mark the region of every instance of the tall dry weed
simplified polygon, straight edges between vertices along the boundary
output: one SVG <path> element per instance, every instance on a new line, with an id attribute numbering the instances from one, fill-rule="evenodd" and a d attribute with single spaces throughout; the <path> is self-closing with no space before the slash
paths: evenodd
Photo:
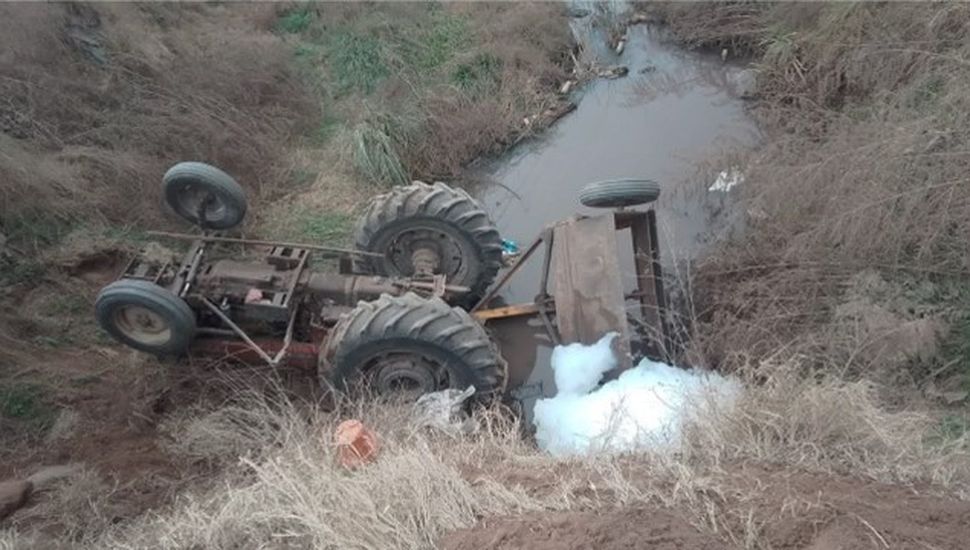
<path id="1" fill-rule="evenodd" d="M 709 464 L 751 462 L 866 477 L 888 483 L 930 482 L 949 488 L 965 496 L 970 495 L 970 434 L 954 437 L 945 435 L 939 418 L 923 408 L 888 410 L 883 403 L 880 388 L 873 382 L 864 380 L 846 381 L 836 375 L 820 374 L 806 376 L 804 368 L 795 362 L 783 363 L 765 363 L 745 372 L 746 388 L 731 408 L 701 408 L 688 422 L 683 459 Z"/>

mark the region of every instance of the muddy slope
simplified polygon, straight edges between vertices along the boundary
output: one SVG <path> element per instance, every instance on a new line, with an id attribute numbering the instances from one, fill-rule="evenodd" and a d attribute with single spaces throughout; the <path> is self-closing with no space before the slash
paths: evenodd
<path id="1" fill-rule="evenodd" d="M 724 500 L 718 510 L 712 510 L 707 525 L 692 525 L 689 510 L 637 507 L 578 512 L 550 512 L 484 520 L 471 528 L 455 531 L 442 538 L 438 545 L 445 549 L 473 548 L 498 550 L 516 548 L 549 549 L 597 548 L 601 549 L 656 548 L 690 549 L 744 546 L 744 540 L 757 541 L 757 548 L 790 549 L 871 549 L 882 548 L 954 550 L 965 547 L 970 533 L 970 502 L 935 496 L 921 490 L 843 477 L 756 468 L 733 474 L 717 489 Z"/>

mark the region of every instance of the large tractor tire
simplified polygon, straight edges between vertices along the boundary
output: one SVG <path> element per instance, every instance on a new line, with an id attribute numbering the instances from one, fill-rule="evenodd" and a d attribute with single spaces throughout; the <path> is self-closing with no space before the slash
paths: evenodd
<path id="1" fill-rule="evenodd" d="M 166 202 L 180 216 L 188 221 L 205 229 L 223 230 L 233 228 L 241 223 L 247 210 L 247 203 L 243 189 L 233 178 L 218 168 L 199 162 L 181 162 L 171 167 L 162 178 Z"/>
<path id="2" fill-rule="evenodd" d="M 416 250 L 432 250 L 439 262 L 435 274 L 445 274 L 448 284 L 468 287 L 471 291 L 459 300 L 462 305 L 471 305 L 485 293 L 503 264 L 502 251 L 502 240 L 494 224 L 479 203 L 464 191 L 452 188 L 440 182 L 433 185 L 416 182 L 410 185 L 399 187 L 374 199 L 358 223 L 355 234 L 355 242 L 358 249 L 379 253 L 382 257 L 362 257 L 355 264 L 355 270 L 361 273 L 388 276 L 410 277 L 415 274 L 414 256 Z"/>
<path id="3" fill-rule="evenodd" d="M 382 395 L 395 394 L 410 397 L 445 389 L 464 389 L 471 385 L 476 387 L 475 400 L 486 400 L 504 393 L 507 377 L 507 364 L 483 327 L 462 309 L 453 308 L 438 298 L 425 298 L 409 293 L 398 297 L 383 295 L 376 301 L 359 303 L 355 309 L 341 318 L 329 336 L 327 344 L 321 351 L 319 373 L 322 381 L 340 390 L 361 389 Z"/>
<path id="4" fill-rule="evenodd" d="M 196 331 L 196 317 L 191 308 L 180 298 L 166 289 L 147 281 L 127 279 L 121 279 L 108 285 L 101 290 L 95 302 L 96 318 L 102 328 L 118 340 L 134 349 L 158 355 L 180 355 L 186 351 L 194 338 Z"/>

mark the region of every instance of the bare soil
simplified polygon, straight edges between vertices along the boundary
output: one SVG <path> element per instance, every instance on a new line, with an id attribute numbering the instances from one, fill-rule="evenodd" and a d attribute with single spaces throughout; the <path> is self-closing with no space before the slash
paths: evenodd
<path id="1" fill-rule="evenodd" d="M 162 506 L 187 485 L 212 473 L 207 464 L 193 463 L 166 452 L 161 445 L 164 437 L 159 428 L 164 419 L 183 408 L 221 402 L 234 392 L 234 384 L 253 388 L 266 381 L 266 372 L 242 365 L 225 365 L 218 361 L 160 361 L 109 342 L 87 341 L 47 349 L 36 345 L 31 338 L 40 335 L 57 336 L 43 321 L 50 311 L 40 311 L 57 292 L 75 292 L 93 301 L 94 295 L 123 269 L 125 255 L 116 250 L 106 250 L 60 267 L 42 286 L 31 288 L 12 287 L 7 300 L 0 305 L 0 318 L 10 329 L 1 334 L 0 365 L 4 366 L 2 382 L 9 384 L 42 384 L 38 400 L 45 425 L 38 425 L 36 417 L 22 420 L 0 417 L 0 481 L 27 477 L 43 466 L 68 463 L 81 465 L 114 488 L 109 499 L 119 514 L 114 520 L 132 518 L 145 511 Z M 284 371 L 282 378 L 302 394 L 317 387 L 312 372 Z M 68 315 L 65 330 L 80 338 L 91 338 L 93 320 L 80 327 Z M 71 414 L 75 419 L 62 430 L 54 429 L 60 415 Z M 28 506 L 37 503 L 42 497 L 28 500 Z"/>
<path id="2" fill-rule="evenodd" d="M 698 526 L 691 523 L 686 510 L 640 507 L 607 509 L 579 512 L 548 512 L 509 517 L 484 519 L 474 526 L 447 534 L 439 542 L 440 548 L 519 549 L 560 549 L 585 548 L 616 549 L 639 548 L 684 549 L 745 546 L 737 537 L 721 538 L 720 533 L 744 533 L 757 541 L 757 548 L 790 549 L 863 549 L 886 548 L 919 549 L 963 549 L 970 534 L 970 502 L 932 495 L 924 489 L 874 483 L 869 480 L 781 469 L 749 466 L 726 475 L 721 491 L 724 508 L 736 513 L 720 515 L 715 525 Z"/>
<path id="3" fill-rule="evenodd" d="M 608 549 L 630 549 L 647 547 L 662 550 L 711 548 L 721 544 L 718 538 L 700 531 L 684 519 L 671 512 L 655 508 L 636 508 L 597 511 L 537 513 L 484 520 L 474 527 L 450 533 L 441 540 L 439 546 L 444 549 L 464 549 L 469 548 L 503 550 L 526 548 L 534 550 L 556 550 L 593 548 Z"/>

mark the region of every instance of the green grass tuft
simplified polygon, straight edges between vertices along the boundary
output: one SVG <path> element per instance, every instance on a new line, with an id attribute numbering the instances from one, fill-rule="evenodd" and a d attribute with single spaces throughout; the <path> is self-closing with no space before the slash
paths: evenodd
<path id="1" fill-rule="evenodd" d="M 25 248 L 45 248 L 57 244 L 75 228 L 77 224 L 75 221 L 59 219 L 51 216 L 40 214 L 24 214 L 26 215 L 14 216 L 0 221 L 0 231 L 8 238 L 11 243 L 15 243 Z"/>
<path id="2" fill-rule="evenodd" d="M 377 124 L 370 122 L 364 122 L 356 126 L 353 132 L 353 158 L 355 167 L 359 173 L 372 183 L 384 185 L 406 184 L 409 178 L 397 151 L 398 144 L 394 138 L 388 124 Z"/>
<path id="3" fill-rule="evenodd" d="M 481 94 L 491 92 L 499 85 L 502 66 L 501 59 L 489 53 L 483 53 L 478 55 L 468 64 L 459 64 L 451 74 L 451 82 L 460 89 L 475 94 Z"/>
<path id="4" fill-rule="evenodd" d="M 414 45 L 413 58 L 414 64 L 420 69 L 434 69 L 447 63 L 458 53 L 471 45 L 471 35 L 467 20 L 462 17 L 440 12 L 436 13 L 428 30 L 420 36 Z"/>
<path id="5" fill-rule="evenodd" d="M 964 414 L 948 414 L 941 419 L 939 430 L 939 438 L 944 442 L 958 441 L 970 432 L 970 419 Z"/>
<path id="6" fill-rule="evenodd" d="M 936 107 L 945 91 L 945 82 L 942 76 L 938 75 L 933 75 L 922 82 L 915 88 L 907 102 L 910 107 L 920 111 L 927 111 Z"/>
<path id="7" fill-rule="evenodd" d="M 336 85 L 337 94 L 342 95 L 355 91 L 370 94 L 382 80 L 388 76 L 389 70 L 383 59 L 381 44 L 375 37 L 363 36 L 346 31 L 336 33 L 330 40 L 327 46 L 327 56 Z"/>
<path id="8" fill-rule="evenodd" d="M 0 284 L 7 285 L 14 285 L 33 281 L 36 282 L 40 280 L 46 272 L 46 266 L 41 262 L 34 259 L 26 259 L 0 258 Z"/>
<path id="9" fill-rule="evenodd" d="M 299 214 L 297 227 L 304 239 L 316 244 L 341 244 L 347 242 L 353 226 L 353 217 L 348 214 L 313 211 L 305 211 Z"/>
<path id="10" fill-rule="evenodd" d="M 307 5 L 299 8 L 288 10 L 282 14 L 277 22 L 276 28 L 280 32 L 292 34 L 297 34 L 302 32 L 309 28 L 314 19 L 314 15 Z"/>
<path id="11" fill-rule="evenodd" d="M 16 383 L 8 385 L 0 385 L 0 417 L 18 421 L 37 429 L 44 429 L 53 421 L 55 410 L 45 399 L 41 387 L 33 384 Z"/>
<path id="12" fill-rule="evenodd" d="M 342 121 L 328 114 L 323 116 L 320 122 L 313 131 L 311 135 L 312 142 L 317 145 L 323 145 L 331 141 L 338 132 L 342 125 Z"/>

